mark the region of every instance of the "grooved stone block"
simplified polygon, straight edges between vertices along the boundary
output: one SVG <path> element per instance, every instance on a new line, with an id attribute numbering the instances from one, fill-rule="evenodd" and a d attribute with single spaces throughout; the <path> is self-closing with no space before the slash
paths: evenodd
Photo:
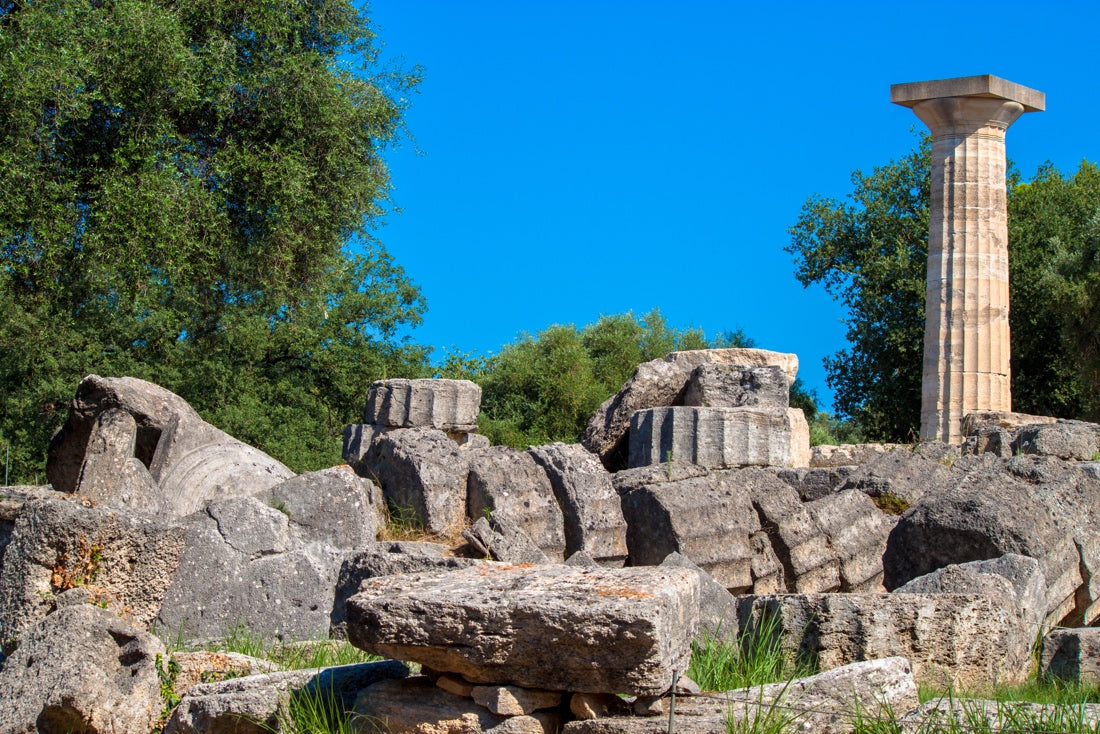
<path id="1" fill-rule="evenodd" d="M 686 568 L 581 569 L 565 566 L 526 566 L 490 562 L 458 571 L 384 577 L 369 580 L 347 603 L 348 639 L 362 650 L 397 659 L 415 661 L 439 671 L 457 673 L 470 682 L 578 692 L 617 692 L 641 695 L 662 694 L 671 688 L 674 671 L 686 670 L 699 615 L 700 591 L 698 574 Z"/>
<path id="2" fill-rule="evenodd" d="M 680 461 L 687 461 L 710 468 L 729 468 L 743 466 L 790 466 L 791 436 L 786 410 L 763 410 L 747 407 L 733 408 L 666 407 L 637 411 L 631 421 L 629 452 L 629 467 L 637 467 L 665 462 L 670 458 Z"/>
<path id="3" fill-rule="evenodd" d="M 480 409 L 481 387 L 469 380 L 425 379 L 391 379 L 372 382 L 366 405 L 364 423 L 394 427 L 430 427 L 448 431 L 465 431 L 476 430 L 477 417 Z"/>

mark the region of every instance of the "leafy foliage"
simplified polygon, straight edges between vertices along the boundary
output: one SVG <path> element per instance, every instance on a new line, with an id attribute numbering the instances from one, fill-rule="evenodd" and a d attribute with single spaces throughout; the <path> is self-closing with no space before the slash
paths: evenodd
<path id="1" fill-rule="evenodd" d="M 401 115 L 419 74 L 381 67 L 369 22 L 350 2 L 206 0 L 180 4 L 156 0 L 61 0 L 48 4 L 0 4 L 0 304 L 7 318 L 0 326 L 0 382 L 5 392 L 0 441 L 11 446 L 14 481 L 28 481 L 41 469 L 46 445 L 81 377 L 91 372 L 149 378 L 181 394 L 207 418 L 301 470 L 335 463 L 340 428 L 361 404 L 371 377 L 421 374 L 427 353 L 396 340 L 397 328 L 418 322 L 424 306 L 418 290 L 368 232 L 389 192 L 389 177 L 381 152 L 402 133 Z M 364 254 L 350 255 L 342 249 L 355 236 L 366 243 Z"/>

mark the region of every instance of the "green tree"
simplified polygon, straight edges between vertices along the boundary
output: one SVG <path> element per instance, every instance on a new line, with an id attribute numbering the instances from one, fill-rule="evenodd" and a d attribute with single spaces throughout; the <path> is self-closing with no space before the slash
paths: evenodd
<path id="1" fill-rule="evenodd" d="M 206 416 L 304 470 L 338 457 L 335 425 L 362 400 L 371 378 L 423 370 L 425 351 L 396 341 L 398 326 L 417 323 L 424 306 L 418 291 L 369 233 L 389 192 L 389 177 L 381 152 L 402 133 L 402 114 L 418 74 L 381 67 L 368 19 L 349 2 L 202 0 L 183 4 L 155 0 L 59 0 L 53 3 L 0 2 L 0 303 L 7 317 L 0 329 L 0 384 L 5 392 L 0 440 L 11 445 L 19 479 L 32 479 L 79 379 L 86 373 L 127 374 L 154 380 L 181 394 Z M 368 244 L 358 258 L 343 249 L 354 237 Z"/>
<path id="2" fill-rule="evenodd" d="M 924 318 L 924 274 L 927 250 L 930 148 L 927 136 L 923 136 L 915 152 L 867 174 L 857 170 L 852 175 L 853 191 L 849 203 L 813 196 L 805 204 L 795 225 L 790 228 L 791 243 L 787 250 L 795 256 L 797 278 L 803 285 L 820 284 L 848 308 L 847 331 L 849 346 L 825 360 L 828 384 L 835 392 L 835 405 L 839 415 L 853 419 L 866 435 L 891 440 L 910 440 L 919 421 L 921 368 Z"/>
<path id="3" fill-rule="evenodd" d="M 848 347 L 824 361 L 840 417 L 852 419 L 843 431 L 879 440 L 912 441 L 919 424 L 930 174 L 930 146 L 926 134 L 913 152 L 866 175 L 856 170 L 849 202 L 811 196 L 790 232 L 797 277 L 804 286 L 819 284 L 848 308 Z M 1022 182 L 1015 172 L 1009 174 L 1008 189 L 1013 397 L 1015 410 L 1064 417 L 1100 416 L 1091 384 L 1083 381 L 1084 367 L 1090 364 L 1089 342 L 1100 323 L 1089 319 L 1093 292 L 1090 242 L 1095 242 L 1097 203 L 1100 199 L 1100 177 L 1095 166 L 1086 162 L 1073 177 L 1064 177 L 1049 164 L 1041 167 L 1031 182 Z M 1096 362 L 1100 375 L 1100 350 Z"/>

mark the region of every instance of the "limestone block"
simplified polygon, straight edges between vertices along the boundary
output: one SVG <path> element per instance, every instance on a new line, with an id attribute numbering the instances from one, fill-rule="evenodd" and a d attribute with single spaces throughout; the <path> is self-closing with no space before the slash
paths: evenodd
<path id="1" fill-rule="evenodd" d="M 598 455 L 606 467 L 615 472 L 627 466 L 629 429 L 633 414 L 639 410 L 680 404 L 689 378 L 693 371 L 702 364 L 723 364 L 753 367 L 779 365 L 785 372 L 790 383 L 794 381 L 798 365 L 797 357 L 793 355 L 754 349 L 731 348 L 674 352 L 661 359 L 641 364 L 617 394 L 605 401 L 589 421 L 582 442 L 587 449 Z"/>
<path id="2" fill-rule="evenodd" d="M 484 562 L 480 560 L 443 555 L 441 548 L 427 543 L 378 543 L 372 547 L 361 551 L 345 554 L 341 563 L 336 583 L 330 619 L 330 634 L 335 637 L 346 637 L 346 620 L 345 607 L 347 600 L 357 593 L 364 582 L 373 578 L 398 574 L 453 570 L 469 567 Z"/>
<path id="3" fill-rule="evenodd" d="M 462 536 L 482 554 L 496 561 L 516 563 L 548 564 L 550 560 L 521 529 L 508 521 L 495 518 L 490 520 L 482 516 L 468 529 L 462 531 Z"/>
<path id="4" fill-rule="evenodd" d="M 549 477 L 530 452 L 499 446 L 471 454 L 469 475 L 467 485 L 467 516 L 473 519 L 482 518 L 488 512 L 495 521 L 513 525 L 523 532 L 551 561 L 562 562 L 566 550 L 564 518 Z"/>
<path id="5" fill-rule="evenodd" d="M 381 490 L 371 481 L 357 476 L 349 466 L 338 466 L 306 473 L 273 486 L 259 493 L 256 498 L 281 512 L 287 517 L 290 529 L 299 543 L 320 542 L 337 549 L 350 550 L 364 548 L 373 544 L 380 525 L 384 503 Z"/>
<path id="6" fill-rule="evenodd" d="M 132 415 L 116 408 L 111 408 L 99 414 L 93 423 L 77 484 L 76 492 L 101 506 L 130 509 L 150 513 L 159 511 L 161 503 L 157 486 L 146 467 L 135 455 L 137 425 Z"/>
<path id="7" fill-rule="evenodd" d="M 680 553 L 697 565 L 733 594 L 783 590 L 783 571 L 752 502 L 752 493 L 742 484 L 729 481 L 724 476 L 704 476 L 637 487 L 623 495 L 622 506 L 627 522 L 631 564 L 635 566 L 660 564 L 670 553 Z"/>
<path id="8" fill-rule="evenodd" d="M 810 444 L 810 429 L 803 410 L 798 408 L 788 408 L 787 414 L 790 436 L 790 467 L 810 467 L 812 459 L 812 450 Z"/>
<path id="9" fill-rule="evenodd" d="M 890 452 L 900 448 L 908 448 L 900 444 L 865 443 L 865 444 L 820 445 L 811 448 L 810 467 L 834 467 L 859 465 L 871 460 L 880 454 Z"/>
<path id="10" fill-rule="evenodd" d="M 53 609 L 56 595 L 76 586 L 87 586 L 94 590 L 99 598 L 138 627 L 147 627 L 154 618 L 179 563 L 184 546 L 184 529 L 178 525 L 143 516 L 84 506 L 71 499 L 35 498 L 25 502 L 17 519 L 0 568 L 0 642 L 5 647 Z"/>
<path id="11" fill-rule="evenodd" d="M 710 407 L 729 407 L 756 406 L 785 409 L 789 407 L 789 386 L 785 374 L 781 368 L 773 365 L 756 367 L 728 364 L 704 363 L 695 368 L 689 376 L 682 401 L 683 406 Z"/>
<path id="12" fill-rule="evenodd" d="M 964 417 L 962 431 L 964 435 L 969 436 L 974 434 L 983 428 L 999 428 L 1011 432 L 1024 425 L 1043 424 L 1052 424 L 1056 422 L 1057 418 L 1004 411 L 977 411 L 969 413 Z"/>
<path id="13" fill-rule="evenodd" d="M 875 452 L 863 463 L 852 471 L 846 480 L 840 485 L 839 489 L 857 489 L 873 497 L 893 497 L 912 505 L 926 495 L 946 491 L 961 481 L 965 475 L 961 463 L 950 466 L 904 448 L 900 448 L 881 453 Z"/>
<path id="14" fill-rule="evenodd" d="M 376 426 L 368 424 L 350 424 L 345 426 L 342 453 L 342 458 L 360 476 L 373 479 L 369 466 L 371 461 L 370 453 L 375 444 L 377 438 L 392 429 L 382 426 Z"/>
<path id="15" fill-rule="evenodd" d="M 841 467 L 798 467 L 787 469 L 774 469 L 776 476 L 788 484 L 798 492 L 802 502 L 808 502 L 822 498 L 840 490 L 840 486 L 851 476 L 856 467 L 845 466 Z"/>
<path id="16" fill-rule="evenodd" d="M 883 566 L 882 559 L 890 533 L 896 524 L 896 517 L 887 515 L 878 509 L 867 495 L 857 490 L 845 490 L 805 504 L 806 509 L 827 537 L 830 549 L 839 560 L 839 592 L 870 592 L 883 591 Z"/>
<path id="17" fill-rule="evenodd" d="M 566 546 L 565 555 L 569 556 L 578 551 L 587 551 L 599 564 L 607 566 L 621 566 L 627 557 L 626 526 L 619 496 L 612 484 L 610 476 L 597 457 L 578 444 L 555 443 L 528 449 L 531 455 L 547 474 L 563 515 Z"/>
<path id="18" fill-rule="evenodd" d="M 848 734 L 853 731 L 856 711 L 862 712 L 865 720 L 890 714 L 901 716 L 919 705 L 918 691 L 908 661 L 900 656 L 854 663 L 805 678 L 691 698 L 676 698 L 675 731 L 679 734 L 712 734 L 729 731 L 731 727 L 742 727 L 748 731 L 759 730 L 769 712 L 790 713 L 789 725 L 783 731 L 800 731 L 818 734 Z M 562 730 L 566 734 L 666 734 L 669 719 L 618 716 L 567 723 Z"/>
<path id="19" fill-rule="evenodd" d="M 830 545 L 828 537 L 793 489 L 770 474 L 755 469 L 737 473 L 738 479 L 753 487 L 753 506 L 783 568 L 783 583 L 788 591 L 802 593 L 840 591 L 840 565 L 836 553 Z"/>
<path id="20" fill-rule="evenodd" d="M 631 420 L 629 458 L 629 466 L 634 467 L 666 462 L 669 458 L 692 462 L 710 468 L 726 468 L 744 466 L 789 466 L 791 434 L 786 411 L 762 410 L 747 407 L 733 408 L 665 407 L 638 411 Z"/>
<path id="21" fill-rule="evenodd" d="M 1039 674 L 1063 680 L 1095 685 L 1100 682 L 1100 629 L 1093 627 L 1062 629 L 1048 631 L 1043 638 Z"/>
<path id="22" fill-rule="evenodd" d="M 467 380 L 433 379 L 391 379 L 372 382 L 366 405 L 364 423 L 383 426 L 408 428 L 425 427 L 449 431 L 476 431 L 477 418 L 480 410 L 481 388 L 474 382 Z"/>
<path id="23" fill-rule="evenodd" d="M 387 432 L 376 440 L 375 448 L 369 452 L 369 470 L 381 486 L 386 500 L 395 507 L 411 509 L 429 533 L 445 534 L 461 526 L 465 521 L 467 500 L 468 454 L 462 450 L 441 431 L 433 428 L 411 428 Z"/>
<path id="24" fill-rule="evenodd" d="M 1000 608 L 983 594 L 849 594 L 845 593 L 747 597 L 742 601 L 741 618 L 742 629 L 750 630 L 767 618 L 780 625 L 784 645 L 804 659 L 814 660 L 825 670 L 863 660 L 899 656 L 909 659 L 917 683 L 970 688 L 1025 681 L 1030 669 L 1030 640 L 1022 633 L 1014 610 Z"/>
<path id="25" fill-rule="evenodd" d="M 100 415 L 111 410 L 127 413 L 136 421 L 133 455 L 146 467 L 159 490 L 154 504 L 168 517 L 182 517 L 201 508 L 208 498 L 252 494 L 295 475 L 288 468 L 269 456 L 237 440 L 204 421 L 182 398 L 155 384 L 129 377 L 109 378 L 91 375 L 84 378 L 78 387 L 66 422 L 51 440 L 47 460 L 47 476 L 56 490 L 70 493 L 76 491 L 93 430 Z M 127 442 L 128 428 L 114 438 Z M 135 493 L 134 498 L 144 505 L 150 500 Z M 116 447 L 111 451 L 124 452 L 126 448 Z"/>
<path id="26" fill-rule="evenodd" d="M 364 689 L 352 708 L 352 725 L 358 734 L 376 734 L 380 722 L 388 734 L 420 734 L 426 732 L 444 732 L 456 734 L 553 734 L 561 729 L 561 716 L 555 712 L 540 711 L 527 715 L 509 717 L 496 715 L 468 698 L 460 697 L 438 688 L 425 675 L 399 680 L 382 681 Z"/>
<path id="27" fill-rule="evenodd" d="M 204 651 L 178 651 L 171 654 L 171 660 L 175 663 L 176 672 L 172 682 L 172 691 L 176 696 L 183 697 L 196 685 L 258 674 L 275 672 L 278 668 L 275 664 L 269 661 L 233 652 L 216 652 Z"/>
<path id="28" fill-rule="evenodd" d="M 0 732 L 57 732 L 78 731 L 90 734 L 145 734 L 153 728 L 162 707 L 156 657 L 165 653 L 165 647 L 156 637 L 129 624 L 109 611 L 85 603 L 60 609 L 27 630 L 18 648 L 0 671 Z"/>
<path id="29" fill-rule="evenodd" d="M 285 717 L 287 703 L 294 696 L 333 696 L 339 711 L 350 710 L 360 690 L 384 680 L 401 679 L 408 675 L 408 668 L 401 662 L 388 660 L 379 662 L 255 675 L 194 686 L 176 707 L 164 730 L 165 734 L 261 734 L 275 730 L 281 713 Z"/>
<path id="30" fill-rule="evenodd" d="M 672 552 L 659 565 L 689 569 L 698 573 L 700 582 L 700 616 L 699 639 L 719 639 L 733 641 L 737 639 L 739 627 L 737 599 L 725 588 L 714 580 L 709 574 L 680 553 Z"/>
<path id="31" fill-rule="evenodd" d="M 1100 448 L 1100 425 L 1078 421 L 1060 421 L 1053 424 L 1026 425 L 1018 428 L 1015 433 L 1014 447 L 1018 453 L 1051 456 L 1069 460 L 1090 461 Z"/>
<path id="32" fill-rule="evenodd" d="M 661 694 L 671 686 L 673 671 L 686 669 L 699 615 L 699 580 L 693 571 L 675 568 L 578 569 L 562 565 L 524 566 L 490 563 L 456 571 L 372 578 L 346 603 L 348 638 L 357 647 L 383 656 L 419 662 L 439 671 L 457 673 L 472 682 L 582 692 L 618 691 L 629 694 Z"/>
<path id="33" fill-rule="evenodd" d="M 471 696 L 475 702 L 496 714 L 506 716 L 523 716 L 542 709 L 553 708 L 561 703 L 562 692 L 522 688 L 514 686 L 475 686 L 471 691 Z"/>

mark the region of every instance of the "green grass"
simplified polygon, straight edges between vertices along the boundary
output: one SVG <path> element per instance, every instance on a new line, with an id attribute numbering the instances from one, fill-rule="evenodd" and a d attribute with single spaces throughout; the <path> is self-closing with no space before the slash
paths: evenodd
<path id="1" fill-rule="evenodd" d="M 270 642 L 243 626 L 239 625 L 230 629 L 224 640 L 203 646 L 204 649 L 219 652 L 234 652 L 269 661 L 282 670 L 293 670 L 330 667 L 343 665 L 378 661 L 383 658 L 359 650 L 345 640 L 327 640 L 290 643 Z"/>
<path id="2" fill-rule="evenodd" d="M 307 686 L 291 693 L 285 705 L 280 708 L 273 725 L 262 724 L 263 728 L 275 734 L 351 734 L 358 729 L 351 725 L 352 713 L 344 710 L 340 704 L 339 698 L 332 689 L 326 689 L 315 686 Z"/>
<path id="3" fill-rule="evenodd" d="M 795 660 L 783 645 L 781 625 L 778 617 L 765 615 L 755 627 L 739 636 L 735 642 L 724 641 L 719 635 L 705 635 L 693 642 L 691 664 L 686 674 L 706 691 L 724 691 L 789 680 L 810 675 L 816 672 L 811 666 Z"/>

